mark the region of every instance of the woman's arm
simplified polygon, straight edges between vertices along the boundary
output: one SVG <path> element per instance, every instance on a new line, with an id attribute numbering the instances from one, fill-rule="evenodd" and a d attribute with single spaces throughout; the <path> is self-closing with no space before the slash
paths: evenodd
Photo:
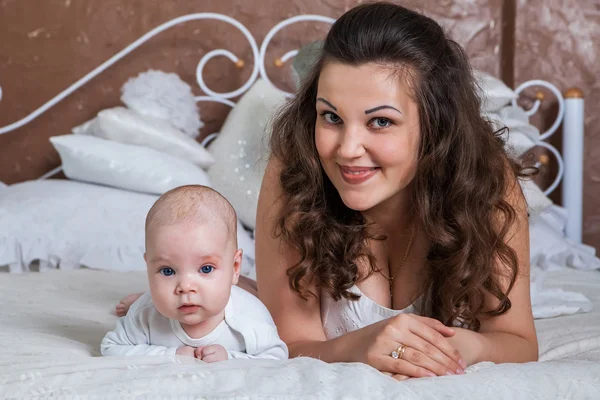
<path id="1" fill-rule="evenodd" d="M 507 243 L 516 252 L 519 268 L 515 283 L 509 297 L 512 306 L 508 312 L 496 317 L 480 316 L 481 328 L 479 333 L 456 328 L 457 333 L 454 337 L 449 339 L 466 358 L 468 364 L 484 361 L 491 361 L 496 363 L 511 362 L 523 362 L 538 361 L 538 345 L 531 305 L 530 288 L 530 267 L 529 232 L 527 206 L 519 184 L 515 179 L 511 177 L 512 186 L 507 195 L 507 201 L 515 208 L 516 216 L 513 226 L 509 230 Z M 495 307 L 498 303 L 498 299 L 489 293 L 486 298 L 486 305 Z M 502 283 L 506 289 L 509 282 L 506 278 Z M 498 269 L 501 276 L 504 269 L 500 264 Z"/>
<path id="2" fill-rule="evenodd" d="M 298 256 L 274 236 L 274 231 L 281 206 L 282 191 L 279 183 L 280 166 L 275 158 L 271 158 L 266 168 L 259 197 L 255 230 L 257 281 L 258 297 L 266 306 L 270 312 L 277 326 L 279 336 L 287 343 L 291 358 L 302 355 L 322 359 L 328 362 L 341 361 L 341 354 L 336 343 L 327 342 L 322 326 L 320 312 L 320 297 L 319 292 L 314 285 L 309 285 L 308 289 L 316 295 L 305 301 L 296 293 L 291 290 L 286 272 L 288 268 L 297 262 Z"/>
<path id="3" fill-rule="evenodd" d="M 259 198 L 255 233 L 258 295 L 270 312 L 278 329 L 278 334 L 288 346 L 290 357 L 306 356 L 320 359 L 327 362 L 364 362 L 381 371 L 397 374 L 396 377 L 409 376 L 417 377 L 460 373 L 461 356 L 444 338 L 454 334 L 453 330 L 434 320 L 405 314 L 347 333 L 336 339 L 327 340 L 321 319 L 319 290 L 312 283 L 306 287 L 315 294 L 306 301 L 290 289 L 287 271 L 300 257 L 273 234 L 281 207 L 282 193 L 279 183 L 279 166 L 277 161 L 272 159 L 266 169 Z M 394 359 L 389 354 L 402 343 L 415 344 L 403 360 Z"/>

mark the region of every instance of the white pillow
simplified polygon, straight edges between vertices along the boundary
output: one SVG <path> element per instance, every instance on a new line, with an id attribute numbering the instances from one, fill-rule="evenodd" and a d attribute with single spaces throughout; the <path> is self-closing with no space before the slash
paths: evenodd
<path id="1" fill-rule="evenodd" d="M 191 138 L 196 138 L 203 124 L 200 120 L 197 104 L 189 84 L 185 83 L 176 73 L 167 73 L 155 70 L 149 70 L 129 79 L 123 86 L 121 99 L 128 108 L 141 114 L 155 117 L 167 121 Z"/>
<path id="2" fill-rule="evenodd" d="M 544 269 L 554 269 L 568 267 L 591 270 L 596 269 L 600 269 L 600 260 L 596 256 L 596 250 L 592 247 L 581 243 L 577 243 L 565 237 L 562 231 L 567 218 L 566 209 L 553 205 L 538 215 L 529 218 L 531 264 L 536 265 Z"/>
<path id="3" fill-rule="evenodd" d="M 197 142 L 172 126 L 169 122 L 151 116 L 143 115 L 123 107 L 116 107 L 101 111 L 95 119 L 75 128 L 73 132 L 77 134 L 85 134 L 123 143 L 143 146 L 157 150 L 188 161 L 204 168 L 214 164 L 214 158 Z"/>
<path id="4" fill-rule="evenodd" d="M 214 188 L 222 194 L 231 202 L 243 224 L 252 230 L 254 229 L 259 192 L 268 156 L 269 127 L 267 125 L 273 113 L 285 100 L 284 94 L 272 85 L 259 78 L 249 91 L 244 94 L 237 104 L 228 115 L 220 133 L 210 145 L 208 149 L 216 161 L 208 170 Z"/>
<path id="5" fill-rule="evenodd" d="M 519 179 L 528 208 L 530 216 L 533 215 L 537 215 L 548 208 L 554 204 L 544 193 L 532 180 L 528 179 Z"/>
<path id="6" fill-rule="evenodd" d="M 200 168 L 186 161 L 152 149 L 110 141 L 91 136 L 77 135 L 64 135 L 49 138 L 51 142 L 60 155 L 64 173 L 68 178 L 81 181 L 100 184 L 130 190 L 154 194 L 161 194 L 173 188 L 188 184 L 199 184 L 207 186 L 211 186 L 207 173 Z"/>
<path id="7" fill-rule="evenodd" d="M 58 266 L 65 269 L 77 268 L 83 265 L 93 268 L 112 270 L 141 270 L 145 268 L 143 257 L 144 248 L 143 233 L 146 214 L 156 200 L 155 196 L 66 180 L 49 180 L 45 181 L 30 181 L 9 186 L 0 195 L 0 265 L 11 265 L 11 271 L 26 270 L 32 261 L 38 259 L 54 268 Z"/>
<path id="8" fill-rule="evenodd" d="M 503 138 L 508 154 L 514 157 L 520 157 L 525 153 L 535 147 L 539 140 L 540 134 L 539 130 L 534 126 L 529 123 L 529 118 L 525 111 L 520 107 L 506 106 L 495 112 L 487 115 L 496 130 L 504 127 L 508 127 L 508 132 L 504 133 Z"/>
<path id="9" fill-rule="evenodd" d="M 12 272 L 28 271 L 32 261 L 37 260 L 48 268 L 72 269 L 84 266 L 96 269 L 123 271 L 132 270 L 145 270 L 144 254 L 144 226 L 146 214 L 159 196 L 144 194 L 67 180 L 47 180 L 43 181 L 30 181 L 9 186 L 3 189 L 0 198 L 0 265 L 9 265 Z M 243 230 L 238 222 L 238 247 L 243 248 L 242 274 L 255 280 L 254 263 L 254 242 L 249 233 Z"/>
<path id="10" fill-rule="evenodd" d="M 499 110 L 510 102 L 518 97 L 516 93 L 499 79 L 494 77 L 491 75 L 479 70 L 473 70 L 474 77 L 481 91 L 480 95 L 482 99 L 482 111 L 485 113 L 491 113 Z"/>

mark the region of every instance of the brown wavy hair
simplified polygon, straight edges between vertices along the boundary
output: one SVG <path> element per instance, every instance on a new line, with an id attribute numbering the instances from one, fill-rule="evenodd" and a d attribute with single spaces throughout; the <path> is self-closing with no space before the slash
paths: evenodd
<path id="1" fill-rule="evenodd" d="M 290 287 L 305 299 L 311 294 L 305 289 L 308 281 L 336 300 L 342 297 L 357 299 L 349 290 L 359 279 L 358 260 L 367 260 L 371 273 L 377 271 L 375 259 L 368 246 L 369 240 L 382 240 L 373 235 L 362 214 L 345 206 L 320 164 L 315 144 L 316 98 L 320 71 L 326 62 L 337 62 L 355 66 L 371 63 L 390 66 L 409 79 L 413 98 L 419 109 L 421 139 L 412 202 L 418 221 L 430 240 L 427 263 L 424 313 L 449 325 L 458 321 L 465 327 L 478 331 L 482 312 L 491 316 L 504 314 L 512 306 L 508 296 L 519 272 L 516 252 L 506 244 L 509 228 L 516 219 L 516 212 L 505 198 L 516 178 L 525 174 L 519 165 L 507 157 L 501 135 L 481 114 L 481 101 L 471 68 L 463 49 L 446 35 L 438 23 L 428 17 L 391 3 L 371 3 L 355 7 L 339 18 L 333 25 L 326 38 L 318 61 L 303 81 L 296 95 L 280 112 L 274 121 L 271 139 L 272 154 L 282 165 L 280 180 L 285 199 L 274 232 L 300 255 L 299 262 L 288 269 Z M 486 292 L 498 298 L 498 305 L 490 309 L 484 302 Z M 499 262 L 507 266 L 506 272 L 493 267 Z M 508 288 L 500 279 L 509 278 Z"/>

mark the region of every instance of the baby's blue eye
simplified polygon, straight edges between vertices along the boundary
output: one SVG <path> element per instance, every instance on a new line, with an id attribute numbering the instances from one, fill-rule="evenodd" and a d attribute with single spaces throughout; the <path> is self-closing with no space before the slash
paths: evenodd
<path id="1" fill-rule="evenodd" d="M 214 267 L 210 265 L 206 265 L 201 267 L 201 272 L 205 274 L 208 274 L 214 270 Z"/>
<path id="2" fill-rule="evenodd" d="M 171 276 L 175 274 L 175 272 L 172 268 L 168 267 L 164 267 L 160 269 L 160 273 L 165 276 Z"/>

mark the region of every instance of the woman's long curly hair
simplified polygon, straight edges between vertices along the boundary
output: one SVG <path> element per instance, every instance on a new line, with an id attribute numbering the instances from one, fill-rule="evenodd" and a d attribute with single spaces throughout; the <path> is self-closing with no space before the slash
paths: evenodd
<path id="1" fill-rule="evenodd" d="M 432 19 L 397 5 L 388 3 L 362 4 L 352 9 L 337 20 L 327 35 L 318 62 L 302 83 L 297 94 L 280 112 L 274 121 L 271 139 L 272 154 L 281 164 L 280 182 L 284 197 L 275 233 L 300 255 L 299 262 L 287 270 L 290 287 L 305 299 L 310 294 L 306 288 L 307 281 L 315 284 L 321 292 L 335 299 L 357 297 L 348 290 L 359 280 L 358 260 L 366 260 L 371 272 L 376 271 L 375 259 L 368 246 L 369 240 L 377 240 L 361 213 L 346 207 L 321 166 L 315 144 L 316 98 L 319 75 L 324 63 L 335 62 L 358 66 L 368 63 L 395 66 L 400 75 L 408 73 L 413 99 L 418 104 L 421 138 L 412 201 L 420 225 L 430 240 L 426 268 L 424 313 L 448 325 L 460 321 L 463 326 L 478 331 L 482 313 L 492 316 L 504 314 L 512 306 L 508 297 L 519 271 L 516 252 L 506 244 L 509 228 L 516 219 L 516 211 L 505 199 L 516 178 L 524 174 L 519 166 L 506 155 L 500 133 L 481 114 L 479 93 L 467 57 L 459 45 L 447 37 L 441 27 Z M 499 300 L 492 309 L 483 301 L 487 292 Z M 507 267 L 502 273 L 495 266 L 499 262 Z"/>

